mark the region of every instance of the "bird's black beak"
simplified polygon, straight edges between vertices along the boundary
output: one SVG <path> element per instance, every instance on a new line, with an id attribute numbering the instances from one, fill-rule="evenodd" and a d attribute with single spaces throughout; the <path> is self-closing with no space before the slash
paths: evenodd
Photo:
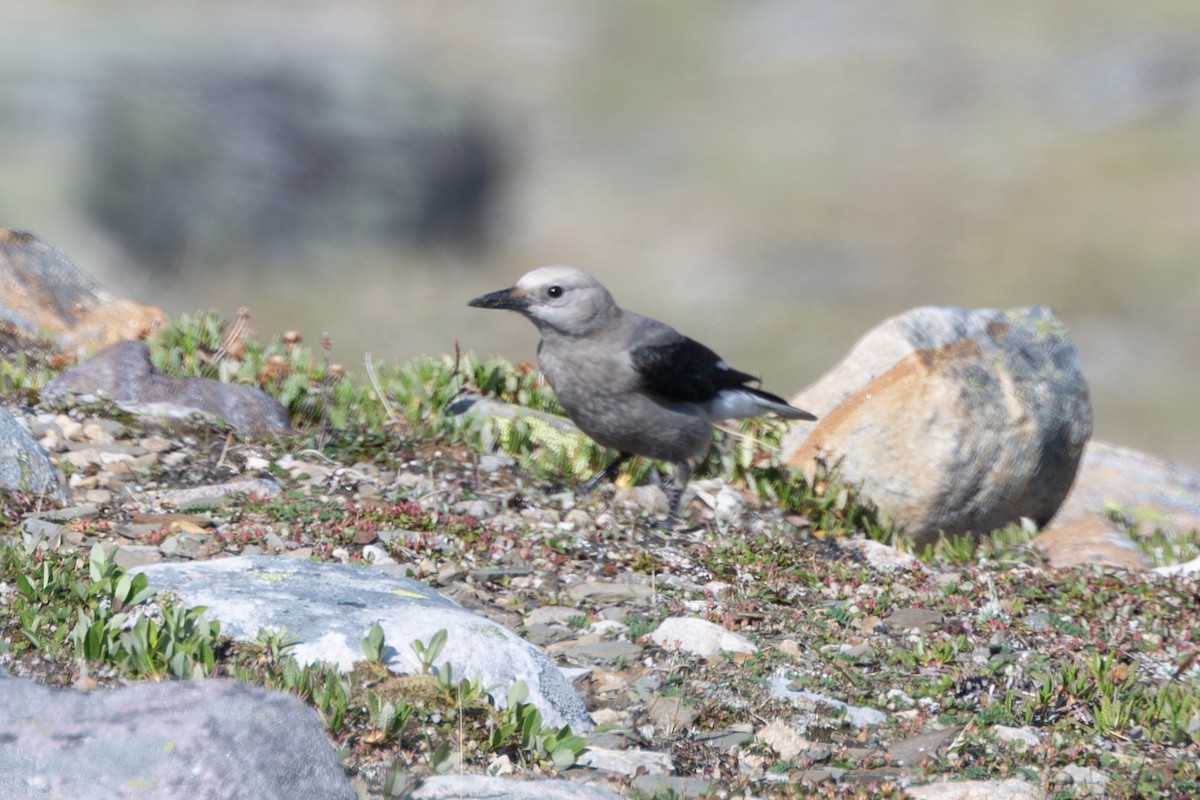
<path id="1" fill-rule="evenodd" d="M 528 298 L 522 295 L 514 294 L 513 289 L 505 289 L 486 294 L 469 301 L 468 305 L 472 307 L 494 309 L 522 311 L 528 307 L 529 303 Z"/>

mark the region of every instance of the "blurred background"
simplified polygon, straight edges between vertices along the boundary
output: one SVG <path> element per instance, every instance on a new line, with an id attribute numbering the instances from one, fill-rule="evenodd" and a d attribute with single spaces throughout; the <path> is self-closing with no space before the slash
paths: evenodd
<path id="1" fill-rule="evenodd" d="M 386 0 L 189 2 L 8 0 L 0 8 L 0 225 L 34 231 L 117 291 L 177 313 L 213 308 L 230 319 L 245 305 L 260 336 L 298 328 L 314 346 L 322 330 L 333 336 L 335 359 L 359 370 L 368 350 L 377 363 L 462 347 L 532 361 L 536 331 L 521 319 L 466 308 L 471 296 L 507 286 L 532 267 L 565 262 L 597 274 L 624 306 L 667 320 L 783 394 L 801 389 L 838 361 L 863 333 L 886 317 L 926 303 L 1000 308 L 1047 303 L 1063 316 L 1081 353 L 1095 411 L 1095 436 L 1200 468 L 1200 264 L 1200 13 L 1193 0 L 1059 2 L 926 0 L 615 0 L 585 4 L 530 0 L 448 3 Z"/>

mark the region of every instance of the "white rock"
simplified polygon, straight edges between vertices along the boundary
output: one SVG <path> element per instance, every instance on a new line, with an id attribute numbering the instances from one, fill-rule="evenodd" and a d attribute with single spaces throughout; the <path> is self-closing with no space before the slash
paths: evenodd
<path id="1" fill-rule="evenodd" d="M 576 732 L 590 730 L 592 723 L 577 692 L 547 656 L 509 630 L 483 616 L 467 610 L 422 583 L 389 574 L 389 569 L 310 562 L 284 557 L 239 557 L 207 561 L 155 564 L 133 570 L 147 574 L 152 587 L 174 593 L 187 605 L 206 605 L 208 618 L 220 621 L 222 632 L 241 640 L 253 640 L 260 629 L 283 630 L 300 641 L 292 652 L 301 663 L 330 662 L 345 670 L 364 658 L 360 643 L 377 620 L 385 634 L 384 660 L 394 673 L 419 673 L 423 667 L 411 644 L 416 640 L 427 644 L 439 630 L 447 630 L 446 644 L 433 665 L 451 664 L 455 678 L 479 678 L 485 686 L 496 687 L 494 695 L 502 705 L 510 687 L 520 679 L 529 687 L 530 699 L 550 726 L 569 724 Z"/>
<path id="2" fill-rule="evenodd" d="M 954 781 L 906 787 L 906 795 L 916 800 L 1044 800 L 1046 794 L 1038 786 L 1019 779 L 1008 779 L 1001 781 Z"/>
<path id="3" fill-rule="evenodd" d="M 1029 728 L 1020 728 L 1001 725 L 994 725 L 989 729 L 1000 741 L 1032 747 L 1036 746 L 1040 741 L 1039 735 L 1033 730 Z"/>
<path id="4" fill-rule="evenodd" d="M 248 456 L 245 460 L 245 468 L 249 471 L 265 471 L 270 465 L 270 460 L 259 456 Z"/>
<path id="5" fill-rule="evenodd" d="M 809 747 L 810 743 L 795 730 L 788 726 L 781 720 L 775 720 L 757 732 L 756 738 L 772 749 L 783 759 L 791 759 L 803 752 Z"/>
<path id="6" fill-rule="evenodd" d="M 415 800 L 622 800 L 620 796 L 604 788 L 576 781 L 562 780 L 521 780 L 475 775 L 438 775 L 424 779 L 421 784 L 410 796 Z"/>
<path id="7" fill-rule="evenodd" d="M 376 543 L 372 543 L 363 547 L 362 554 L 364 561 L 376 565 L 393 564 L 395 561 L 384 547 Z"/>
<path id="8" fill-rule="evenodd" d="M 629 776 L 636 775 L 641 770 L 650 775 L 667 775 L 674 772 L 674 765 L 669 755 L 663 752 L 634 749 L 620 750 L 598 747 L 590 747 L 577 759 L 579 765 Z"/>
<path id="9" fill-rule="evenodd" d="M 924 567 L 923 563 L 915 557 L 898 549 L 875 540 L 863 538 L 846 539 L 840 543 L 842 549 L 860 554 L 870 566 L 882 572 L 892 572 L 898 570 L 918 570 Z"/>
<path id="10" fill-rule="evenodd" d="M 588 627 L 588 632 L 604 635 L 613 635 L 624 639 L 623 635 L 629 630 L 629 626 L 617 620 L 608 620 L 603 619 L 592 622 Z"/>
<path id="11" fill-rule="evenodd" d="M 757 646 L 744 636 L 729 631 L 716 624 L 698 618 L 672 617 L 663 621 L 649 637 L 653 642 L 669 650 L 681 650 L 703 658 L 712 658 L 722 652 L 754 653 L 758 650 Z"/>
<path id="12" fill-rule="evenodd" d="M 1187 562 L 1155 568 L 1155 572 L 1163 575 L 1192 574 L 1200 572 L 1200 556 L 1199 556 Z"/>
<path id="13" fill-rule="evenodd" d="M 791 678 L 783 672 L 774 674 L 769 680 L 768 688 L 770 698 L 786 700 L 796 705 L 811 707 L 821 705 L 826 705 L 844 710 L 846 721 L 858 728 L 881 724 L 887 719 L 887 715 L 875 709 L 853 706 L 831 697 L 804 689 L 798 690 L 790 688 Z"/>

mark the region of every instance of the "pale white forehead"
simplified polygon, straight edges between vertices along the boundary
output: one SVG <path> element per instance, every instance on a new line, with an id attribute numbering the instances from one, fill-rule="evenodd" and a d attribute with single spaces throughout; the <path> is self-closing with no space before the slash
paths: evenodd
<path id="1" fill-rule="evenodd" d="M 556 285 L 573 288 L 599 285 L 598 281 L 591 275 L 579 269 L 568 266 L 548 266 L 531 271 L 520 278 L 517 282 L 516 287 L 523 290 L 528 290 L 543 286 Z"/>

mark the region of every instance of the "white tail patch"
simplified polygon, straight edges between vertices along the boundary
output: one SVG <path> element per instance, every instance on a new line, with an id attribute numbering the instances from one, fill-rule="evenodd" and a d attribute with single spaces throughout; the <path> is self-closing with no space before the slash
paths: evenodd
<path id="1" fill-rule="evenodd" d="M 751 417 L 773 412 L 787 419 L 816 419 L 812 415 L 785 403 L 774 401 L 751 389 L 730 388 L 720 391 L 714 399 L 706 405 L 710 418 L 714 421 Z"/>

